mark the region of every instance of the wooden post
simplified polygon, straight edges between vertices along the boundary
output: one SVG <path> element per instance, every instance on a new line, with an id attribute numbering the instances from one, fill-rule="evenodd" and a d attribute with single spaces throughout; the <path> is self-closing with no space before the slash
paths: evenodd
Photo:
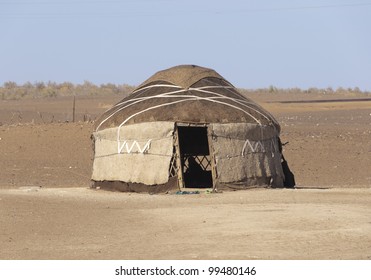
<path id="1" fill-rule="evenodd" d="M 183 168 L 181 160 L 181 156 L 179 143 L 179 139 L 178 128 L 176 124 L 175 127 L 175 132 L 174 143 L 176 151 L 177 170 L 178 183 L 179 189 L 185 188 L 184 187 L 183 172 Z"/>
<path id="2" fill-rule="evenodd" d="M 73 112 L 72 121 L 74 124 L 75 120 L 75 95 L 73 98 Z"/>
<path id="3" fill-rule="evenodd" d="M 213 188 L 213 192 L 217 192 L 216 182 L 217 180 L 217 171 L 216 164 L 212 142 L 212 130 L 210 126 L 208 126 L 207 131 L 208 138 L 209 150 L 211 166 L 212 176 Z"/>

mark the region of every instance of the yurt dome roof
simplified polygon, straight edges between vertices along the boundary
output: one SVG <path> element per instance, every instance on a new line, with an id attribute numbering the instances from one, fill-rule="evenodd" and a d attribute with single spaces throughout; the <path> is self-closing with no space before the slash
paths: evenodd
<path id="1" fill-rule="evenodd" d="M 252 100 L 239 93 L 237 89 L 214 70 L 193 65 L 180 65 L 156 73 L 135 89 L 130 95 L 126 97 L 107 111 L 95 122 L 95 131 L 113 127 L 136 123 L 148 122 L 169 121 L 188 123 L 251 123 L 261 125 L 275 126 L 278 132 L 280 129 L 279 124 L 272 115 Z"/>

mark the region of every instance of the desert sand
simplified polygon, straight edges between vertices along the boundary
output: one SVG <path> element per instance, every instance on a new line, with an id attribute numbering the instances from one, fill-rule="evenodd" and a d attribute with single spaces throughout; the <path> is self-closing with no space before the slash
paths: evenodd
<path id="1" fill-rule="evenodd" d="M 250 96 L 275 115 L 282 127 L 281 138 L 283 143 L 288 142 L 284 147 L 284 155 L 296 177 L 297 189 L 260 189 L 212 194 L 185 195 L 163 194 L 157 195 L 109 192 L 89 189 L 92 161 L 92 152 L 90 138 L 94 118 L 122 98 L 118 95 L 76 98 L 76 121 L 72 123 L 72 97 L 42 99 L 0 100 L 0 259 L 371 259 L 371 101 L 360 100 L 365 96 L 317 96 L 302 94 L 278 95 L 274 93 Z M 295 103 L 279 103 L 286 101 L 302 101 L 307 100 L 333 100 L 329 102 Z"/>

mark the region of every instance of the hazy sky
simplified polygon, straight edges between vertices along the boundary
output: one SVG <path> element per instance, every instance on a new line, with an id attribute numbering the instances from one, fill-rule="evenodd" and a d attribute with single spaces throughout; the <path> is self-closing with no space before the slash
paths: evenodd
<path id="1" fill-rule="evenodd" d="M 86 80 L 97 84 L 108 83 L 137 85 L 159 70 L 180 64 L 193 64 L 213 68 L 237 87 L 252 88 L 267 87 L 271 85 L 282 88 L 297 87 L 303 88 L 314 87 L 358 87 L 363 90 L 371 90 L 371 0 L 304 0 L 300 1 L 244 0 L 78 0 L 0 0 L 0 85 L 7 81 L 23 82 L 48 81 L 81 83 Z"/>

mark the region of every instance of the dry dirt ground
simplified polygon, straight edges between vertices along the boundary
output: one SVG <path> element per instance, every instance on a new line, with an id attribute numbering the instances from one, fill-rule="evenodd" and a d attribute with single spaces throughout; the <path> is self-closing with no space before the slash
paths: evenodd
<path id="1" fill-rule="evenodd" d="M 120 96 L 92 97 L 81 97 L 76 100 L 76 122 L 72 123 L 72 98 L 61 98 L 0 101 L 0 259 L 371 259 L 371 101 L 350 101 L 317 103 L 276 103 L 282 101 L 361 98 L 362 96 L 340 96 L 286 95 L 264 94 L 251 97 L 276 116 L 282 127 L 281 142 L 290 142 L 285 146 L 284 153 L 295 176 L 299 188 L 294 190 L 262 189 L 215 194 L 183 195 L 155 195 L 118 193 L 90 190 L 89 186 L 92 158 L 90 136 L 94 119 L 118 100 Z"/>

